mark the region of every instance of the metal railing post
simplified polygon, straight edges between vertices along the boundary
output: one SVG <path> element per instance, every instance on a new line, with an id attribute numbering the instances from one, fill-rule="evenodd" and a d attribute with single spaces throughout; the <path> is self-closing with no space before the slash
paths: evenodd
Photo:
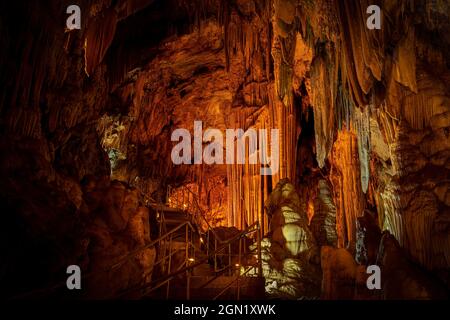
<path id="1" fill-rule="evenodd" d="M 187 268 L 189 265 L 189 241 L 189 229 L 187 224 L 186 226 L 185 245 L 185 262 Z M 189 300 L 190 298 L 190 280 L 189 269 L 186 269 L 186 299 Z"/>
<path id="2" fill-rule="evenodd" d="M 229 259 L 228 263 L 230 264 L 228 264 L 230 267 L 230 277 L 232 274 L 232 260 L 231 245 L 231 241 L 228 246 L 228 261 Z"/>
<path id="3" fill-rule="evenodd" d="M 257 237 L 257 241 L 258 259 L 258 276 L 261 277 L 262 277 L 262 261 L 261 244 L 261 229 L 259 223 L 259 221 L 257 226 L 258 228 Z"/>
<path id="4" fill-rule="evenodd" d="M 244 239 L 240 238 L 239 241 L 239 248 L 238 265 L 237 270 L 238 274 L 237 285 L 237 300 L 240 300 L 240 275 L 241 263 L 241 259 L 242 241 Z"/>
<path id="5" fill-rule="evenodd" d="M 172 254 L 172 233 L 169 238 L 169 250 L 168 263 L 167 274 L 170 274 L 171 270 Z M 170 279 L 167 283 L 166 292 L 166 299 L 169 299 L 170 291 Z M 165 255 L 164 257 L 164 261 L 166 259 Z"/>
<path id="6" fill-rule="evenodd" d="M 206 248 L 207 252 L 207 256 L 209 257 L 210 251 L 210 247 L 209 249 L 210 243 L 209 244 L 210 238 L 210 232 L 208 228 L 207 235 L 207 243 L 206 247 L 207 249 Z"/>
<path id="7" fill-rule="evenodd" d="M 214 242 L 214 271 L 217 272 L 217 240 L 215 237 Z"/>

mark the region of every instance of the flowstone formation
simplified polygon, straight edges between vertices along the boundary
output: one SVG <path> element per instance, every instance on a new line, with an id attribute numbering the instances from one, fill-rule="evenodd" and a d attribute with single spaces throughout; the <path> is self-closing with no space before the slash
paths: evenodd
<path id="1" fill-rule="evenodd" d="M 326 245 L 333 246 L 337 246 L 336 219 L 336 208 L 333 200 L 332 193 L 329 183 L 325 180 L 321 179 L 318 183 L 318 193 L 314 203 L 314 216 L 312 217 L 310 226 L 314 236 L 319 246 Z"/>
<path id="2" fill-rule="evenodd" d="M 287 178 L 279 182 L 266 203 L 266 208 L 270 221 L 270 235 L 262 240 L 262 260 L 263 274 L 266 280 L 266 291 L 270 296 L 289 299 L 302 298 L 316 298 L 320 296 L 320 288 L 321 274 L 318 259 L 318 253 L 315 239 L 308 227 L 308 221 L 306 212 L 294 187 Z"/>

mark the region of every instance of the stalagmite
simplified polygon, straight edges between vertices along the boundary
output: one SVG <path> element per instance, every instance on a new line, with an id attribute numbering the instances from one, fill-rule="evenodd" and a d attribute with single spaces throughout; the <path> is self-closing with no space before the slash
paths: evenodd
<path id="1" fill-rule="evenodd" d="M 318 294 L 319 282 L 319 275 L 318 265 L 314 265 L 314 259 L 319 257 L 314 237 L 309 229 L 305 206 L 301 201 L 293 186 L 288 179 L 281 179 L 264 205 L 271 220 L 270 226 L 271 236 L 263 240 L 262 246 L 263 272 L 266 283 L 266 290 L 271 296 L 289 298 L 302 296 L 307 297 L 313 297 Z"/>
<path id="2" fill-rule="evenodd" d="M 342 130 L 344 126 L 349 130 L 350 128 L 353 111 L 355 107 L 352 100 L 344 88 L 342 82 L 338 88 L 335 115 L 336 123 L 339 130 Z"/>
<path id="3" fill-rule="evenodd" d="M 330 187 L 326 180 L 320 180 L 318 184 L 318 195 L 314 202 L 314 214 L 310 226 L 318 245 L 337 246 L 336 221 L 336 209 Z"/>

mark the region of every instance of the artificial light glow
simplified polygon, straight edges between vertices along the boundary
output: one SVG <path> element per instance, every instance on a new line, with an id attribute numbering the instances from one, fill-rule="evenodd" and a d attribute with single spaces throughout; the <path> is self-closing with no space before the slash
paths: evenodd
<path id="1" fill-rule="evenodd" d="M 312 217 L 314 216 L 314 203 L 311 199 L 308 203 L 307 210 L 308 221 L 311 222 Z"/>

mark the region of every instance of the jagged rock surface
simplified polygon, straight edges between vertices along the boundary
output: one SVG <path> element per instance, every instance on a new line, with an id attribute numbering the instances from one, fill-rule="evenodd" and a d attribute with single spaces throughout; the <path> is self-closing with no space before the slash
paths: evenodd
<path id="1" fill-rule="evenodd" d="M 150 242 L 149 210 L 145 207 L 139 206 L 139 199 L 138 190 L 129 188 L 121 182 L 104 180 L 87 180 L 84 187 L 84 197 L 86 204 L 84 211 L 90 221 L 86 229 L 87 255 L 89 262 L 87 269 L 92 276 L 87 279 L 86 289 L 88 298 L 96 298 L 115 297 L 119 292 L 135 286 L 143 285 L 150 282 L 157 251 L 152 247 L 141 250 L 129 259 L 113 269 L 111 267 L 122 261 L 131 252 L 138 250 Z"/>

